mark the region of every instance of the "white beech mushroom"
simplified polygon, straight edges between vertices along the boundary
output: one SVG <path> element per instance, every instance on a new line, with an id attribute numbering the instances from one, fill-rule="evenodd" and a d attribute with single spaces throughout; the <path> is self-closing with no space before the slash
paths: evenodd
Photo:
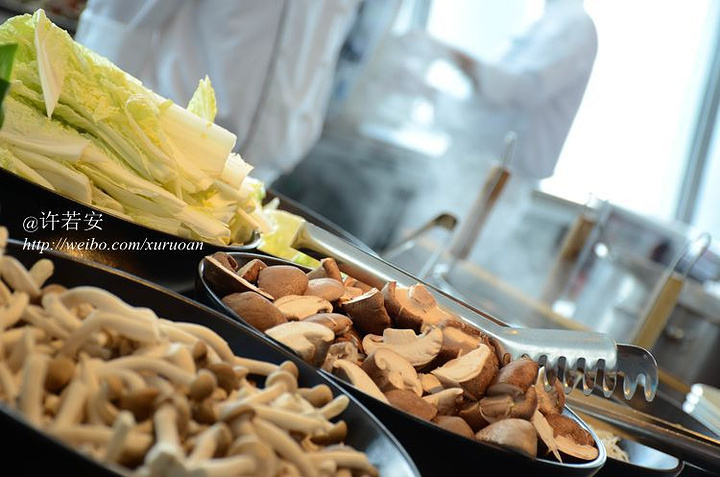
<path id="1" fill-rule="evenodd" d="M 317 471 L 312 461 L 307 454 L 295 440 L 288 434 L 273 424 L 258 418 L 253 418 L 252 421 L 257 433 L 260 437 L 271 445 L 280 456 L 285 458 L 297 466 L 303 476 L 308 477 L 317 477 Z"/>
<path id="2" fill-rule="evenodd" d="M 310 453 L 310 458 L 318 463 L 324 460 L 331 460 L 335 463 L 337 467 L 342 467 L 351 469 L 359 472 L 363 472 L 367 475 L 372 476 L 378 476 L 377 471 L 368 460 L 366 455 L 346 446 L 334 446 L 316 452 Z"/>
<path id="3" fill-rule="evenodd" d="M 27 293 L 18 292 L 14 292 L 8 298 L 4 305 L 0 310 L 0 328 L 4 330 L 15 325 L 22 315 L 29 303 L 30 298 Z"/>
<path id="4" fill-rule="evenodd" d="M 40 295 L 40 287 L 20 261 L 13 257 L 5 255 L 0 258 L 0 275 L 13 291 L 27 293 L 32 299 Z"/>
<path id="5" fill-rule="evenodd" d="M 231 445 L 227 455 L 249 455 L 255 460 L 256 468 L 254 473 L 255 477 L 273 477 L 277 475 L 279 459 L 271 447 L 254 435 L 239 436 Z"/>
<path id="6" fill-rule="evenodd" d="M 32 265 L 28 272 L 28 273 L 38 288 L 42 288 L 44 284 L 52 275 L 54 271 L 54 265 L 52 261 L 48 259 L 40 259 Z"/>
<path id="7" fill-rule="evenodd" d="M 18 400 L 18 408 L 22 412 L 29 422 L 37 426 L 41 424 L 43 409 L 44 383 L 49 359 L 47 356 L 37 353 L 32 353 L 26 359 L 22 371 L 22 382 L 20 388 Z"/>
<path id="8" fill-rule="evenodd" d="M 165 475 L 218 477 L 253 474 L 262 477 L 285 471 L 299 475 L 319 476 L 320 469 L 338 471 L 336 460 L 346 460 L 370 476 L 377 472 L 364 455 L 349 448 L 336 449 L 317 465 L 299 442 L 305 441 L 314 453 L 342 442 L 348 435 L 347 423 L 337 419 L 350 403 L 346 395 L 334 397 L 328 385 L 319 385 L 309 389 L 298 387 L 299 368 L 290 360 L 279 364 L 235 356 L 226 341 L 209 328 L 191 323 L 177 323 L 159 318 L 151 309 L 132 307 L 105 290 L 93 287 L 66 288 L 52 283 L 38 291 L 52 272 L 52 262 L 42 259 L 29 271 L 18 262 L 5 260 L 7 280 L 12 283 L 0 309 L 0 399 L 11 407 L 16 406 L 31 423 L 99 461 L 128 468 L 137 476 Z M 195 421 L 195 407 L 209 408 L 211 418 L 204 422 Z M 349 328 L 349 318 L 338 316 L 336 332 Z M 334 337 L 335 331 L 326 325 L 314 324 Z M 227 422 L 218 419 L 218 410 L 224 410 Z M 260 387 L 253 376 L 264 378 Z M 37 298 L 30 305 L 29 294 Z"/>
<path id="9" fill-rule="evenodd" d="M 131 413 L 126 411 L 118 413 L 112 428 L 112 436 L 110 440 L 106 445 L 103 459 L 107 462 L 116 462 L 119 460 L 126 445 L 132 429 L 135 425 L 135 421 Z"/>

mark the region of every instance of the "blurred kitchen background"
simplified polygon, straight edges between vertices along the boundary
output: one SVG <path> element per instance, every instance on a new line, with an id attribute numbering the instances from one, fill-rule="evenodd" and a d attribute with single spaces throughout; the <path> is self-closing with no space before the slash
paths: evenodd
<path id="1" fill-rule="evenodd" d="M 492 63 L 514 35 L 540 19 L 546 6 L 544 0 L 363 0 L 341 51 L 327 118 L 320 140 L 299 164 L 268 186 L 329 219 L 384 257 L 513 325 L 593 329 L 611 334 L 617 341 L 638 343 L 652 350 L 662 369 L 662 389 L 680 401 L 694 382 L 720 387 L 720 257 L 720 201 L 720 124 L 716 118 L 720 93 L 720 1 L 587 0 L 583 3 L 596 28 L 598 48 L 588 85 L 552 176 L 536 183 L 523 203 L 488 206 L 482 187 L 495 186 L 501 197 L 513 189 L 513 161 L 504 133 L 486 128 L 473 80 L 458 61 L 457 51 Z M 6 1 L 0 3 L 6 15 L 42 7 L 59 24 L 73 31 L 84 1 Z M 495 166 L 510 173 L 509 186 L 499 190 L 492 179 Z M 457 256 L 450 244 L 462 245 L 470 252 Z M 477 231 L 466 228 L 473 219 L 478 220 Z"/>
<path id="2" fill-rule="evenodd" d="M 431 281 L 438 277 L 451 292 L 515 325 L 585 327 L 608 333 L 621 342 L 638 342 L 652 349 L 662 368 L 664 384 L 681 397 L 690 383 L 720 384 L 720 248 L 712 236 L 720 237 L 720 156 L 717 114 L 720 80 L 718 2 L 587 0 L 585 6 L 597 29 L 598 50 L 587 89 L 552 176 L 540 182 L 521 218 L 506 225 L 500 217 L 491 217 L 475 238 L 468 258 L 449 268 L 448 244 L 467 219 L 481 212 L 474 204 L 494 162 L 503 159 L 503 136 L 487 137 L 477 116 L 472 82 L 454 60 L 454 49 L 491 61 L 514 34 L 541 17 L 545 4 L 542 0 L 406 0 L 395 6 L 390 2 L 365 1 L 341 55 L 330 114 L 321 140 L 300 165 L 273 184 L 273 188 L 322 214 L 390 260 Z M 505 227 L 501 248 L 490 242 L 498 227 Z M 442 252 L 432 272 L 428 269 L 437 252 Z M 488 242 L 492 253 L 481 253 Z"/>

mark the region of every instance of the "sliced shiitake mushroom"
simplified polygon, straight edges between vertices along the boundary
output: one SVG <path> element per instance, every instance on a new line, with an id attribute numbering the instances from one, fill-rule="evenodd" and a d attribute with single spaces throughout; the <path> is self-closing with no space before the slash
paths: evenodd
<path id="1" fill-rule="evenodd" d="M 241 277 L 220 262 L 212 256 L 207 256 L 203 258 L 203 276 L 210 286 L 213 292 L 220 296 L 224 296 L 236 293 L 251 291 L 258 293 L 267 299 L 274 300 L 273 295 L 267 293 Z"/>
<path id="2" fill-rule="evenodd" d="M 311 295 L 320 297 L 330 302 L 334 302 L 340 299 L 345 292 L 345 286 L 340 282 L 334 279 L 328 278 L 318 278 L 309 280 L 305 295 Z"/>
<path id="3" fill-rule="evenodd" d="M 219 251 L 212 254 L 212 258 L 214 258 L 218 262 L 229 270 L 234 272 L 238 270 L 239 266 L 236 260 L 230 255 L 221 251 Z"/>
<path id="4" fill-rule="evenodd" d="M 390 349 L 379 348 L 372 351 L 363 362 L 361 367 L 371 378 L 381 390 L 385 392 L 394 389 L 401 389 L 408 390 L 414 393 L 418 396 L 421 396 L 423 392 L 422 386 L 415 369 L 407 360 Z"/>
<path id="5" fill-rule="evenodd" d="M 385 395 L 389 403 L 395 407 L 415 416 L 428 421 L 432 421 L 437 415 L 437 410 L 433 405 L 428 403 L 412 391 L 397 389 L 386 392 Z"/>
<path id="6" fill-rule="evenodd" d="M 583 460 L 594 460 L 599 454 L 592 435 L 580 426 L 576 421 L 569 417 L 561 414 L 551 414 L 544 416 L 554 432 L 555 442 L 559 451 L 564 454 Z"/>
<path id="7" fill-rule="evenodd" d="M 446 430 L 471 439 L 475 437 L 473 430 L 461 417 L 446 415 L 437 415 L 433 421 L 440 427 Z"/>
<path id="8" fill-rule="evenodd" d="M 476 438 L 481 441 L 494 443 L 511 448 L 528 455 L 528 456 L 535 457 L 537 453 L 537 438 L 535 428 L 529 421 L 522 419 L 504 419 L 493 423 L 482 429 L 475 434 Z"/>
<path id="9" fill-rule="evenodd" d="M 283 323 L 287 322 L 285 315 L 270 301 L 259 294 L 254 292 L 242 292 L 228 295 L 222 298 L 222 302 L 240 317 L 252 326 L 257 329 L 264 332 L 268 329 Z"/>
<path id="10" fill-rule="evenodd" d="M 286 295 L 274 301 L 275 307 L 289 320 L 293 321 L 302 320 L 313 315 L 332 312 L 333 308 L 332 304 L 326 300 L 317 296 L 305 295 Z"/>
<path id="11" fill-rule="evenodd" d="M 252 283 L 256 283 L 258 279 L 260 271 L 268 267 L 264 262 L 258 259 L 252 259 L 244 265 L 237 270 L 237 275 L 241 276 L 244 279 Z"/>
<path id="12" fill-rule="evenodd" d="M 431 371 L 445 387 L 462 387 L 469 398 L 476 400 L 480 399 L 497 371 L 497 359 L 493 351 L 487 345 L 481 344 L 475 350 L 449 361 L 442 366 Z"/>
<path id="13" fill-rule="evenodd" d="M 315 323 L 300 321 L 289 322 L 267 329 L 266 334 L 284 344 L 293 350 L 306 361 L 316 366 L 321 366 L 325 359 L 328 350 L 335 337 L 334 333 L 328 328 L 322 325 Z"/>
<path id="14" fill-rule="evenodd" d="M 325 278 L 330 278 L 342 282 L 343 280 L 340 270 L 335 260 L 330 257 L 321 259 L 320 266 L 307 273 L 308 279 Z"/>
<path id="15" fill-rule="evenodd" d="M 333 365 L 333 373 L 342 379 L 352 384 L 359 389 L 369 395 L 386 403 L 389 403 L 386 397 L 374 382 L 361 367 L 350 361 L 343 359 L 337 359 Z"/>
<path id="16" fill-rule="evenodd" d="M 531 386 L 535 384 L 538 374 L 538 364 L 534 361 L 526 357 L 522 357 L 503 366 L 499 370 L 488 389 L 488 393 L 495 394 L 514 393 L 513 387 L 523 394 Z"/>
<path id="17" fill-rule="evenodd" d="M 439 354 L 442 344 L 442 331 L 434 327 L 429 327 L 421 335 L 416 335 L 414 331 L 410 329 L 387 328 L 383 331 L 382 336 L 371 334 L 366 335 L 363 339 L 363 347 L 368 354 L 378 348 L 385 348 L 390 349 L 406 359 L 414 366 L 419 368 L 431 362 Z"/>
<path id="18" fill-rule="evenodd" d="M 334 332 L 336 336 L 345 334 L 345 333 L 349 332 L 352 326 L 352 320 L 347 316 L 337 313 L 319 313 L 307 317 L 302 321 L 318 323 L 329 328 Z"/>
<path id="19" fill-rule="evenodd" d="M 537 408 L 537 396 L 534 385 L 524 393 L 487 395 L 480 400 L 480 410 L 484 419 L 490 422 L 495 422 L 501 419 L 512 418 L 531 419 Z"/>
<path id="20" fill-rule="evenodd" d="M 273 265 L 259 271 L 257 282 L 258 287 L 274 297 L 276 299 L 289 295 L 303 295 L 307 289 L 308 285 L 308 278 L 302 270 L 292 265 Z"/>
<path id="21" fill-rule="evenodd" d="M 391 325 L 391 321 L 385 308 L 382 293 L 377 289 L 374 288 L 369 291 L 357 297 L 344 302 L 342 306 L 344 310 L 353 321 L 354 326 L 363 334 L 380 334 Z"/>
<path id="22" fill-rule="evenodd" d="M 546 390 L 544 384 L 544 367 L 538 374 L 538 377 L 535 386 L 538 398 L 538 408 L 544 415 L 553 414 L 561 414 L 564 407 L 566 399 L 561 381 L 556 378 L 550 390 Z"/>
<path id="23" fill-rule="evenodd" d="M 335 342 L 330 346 L 323 364 L 321 367 L 326 371 L 332 372 L 335 362 L 340 359 L 343 359 L 359 365 L 362 364 L 359 351 L 355 345 L 350 342 L 344 341 L 346 342 Z"/>
<path id="24" fill-rule="evenodd" d="M 397 328 L 409 328 L 419 332 L 424 324 L 438 325 L 444 319 L 450 318 L 450 315 L 439 307 L 435 299 L 423 284 L 417 284 L 410 287 L 398 286 L 395 281 L 389 281 L 383 288 L 382 292 L 387 310 Z"/>

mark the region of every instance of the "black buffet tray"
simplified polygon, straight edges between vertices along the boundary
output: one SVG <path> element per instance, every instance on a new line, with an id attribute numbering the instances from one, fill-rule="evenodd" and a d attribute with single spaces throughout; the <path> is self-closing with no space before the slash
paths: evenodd
<path id="1" fill-rule="evenodd" d="M 597 459 L 587 462 L 561 463 L 550 459 L 529 457 L 506 447 L 473 440 L 445 430 L 427 421 L 420 419 L 368 395 L 341 379 L 320 369 L 319 372 L 346 389 L 368 408 L 395 435 L 410 454 L 424 477 L 436 476 L 443 477 L 465 474 L 469 469 L 475 469 L 478 474 L 491 469 L 500 469 L 500 475 L 577 476 L 594 476 L 606 462 L 606 454 L 604 448 L 595 434 L 576 414 L 566 407 L 564 413 L 574 419 L 593 436 L 600 452 Z M 202 260 L 198 267 L 196 287 L 196 298 L 250 328 L 249 324 L 225 305 L 213 291 L 204 278 Z M 241 266 L 248 261 L 257 258 L 269 265 L 287 264 L 295 266 L 307 271 L 309 269 L 284 260 L 251 253 L 229 253 Z M 280 345 L 285 346 L 267 336 L 268 340 Z"/>
<path id="2" fill-rule="evenodd" d="M 299 383 L 307 388 L 321 383 L 330 386 L 334 395 L 345 394 L 350 396 L 350 406 L 338 417 L 346 421 L 349 430 L 346 444 L 367 453 L 370 460 L 379 470 L 381 476 L 396 477 L 420 477 L 417 469 L 408 454 L 395 437 L 390 434 L 386 427 L 349 393 L 287 350 L 270 342 L 264 335 L 188 298 L 126 273 L 53 251 L 40 256 L 37 252 L 24 250 L 21 242 L 11 239 L 6 253 L 16 258 L 29 267 L 40 258 L 49 258 L 54 262 L 55 272 L 48 283 L 57 283 L 69 287 L 89 285 L 107 289 L 131 305 L 151 308 L 162 318 L 201 324 L 210 328 L 224 338 L 237 355 L 277 363 L 289 360 L 295 363 L 299 370 Z M 29 425 L 17 414 L 0 405 L 0 428 L 4 437 L 3 464 L 14 471 L 8 474 L 33 476 L 58 475 L 89 476 L 98 477 L 123 475 L 75 451 L 61 442 Z M 29 452 L 40 458 L 28 458 Z"/>
<path id="3" fill-rule="evenodd" d="M 9 230 L 10 236 L 30 246 L 39 241 L 45 242 L 65 253 L 122 270 L 182 294 L 192 294 L 194 284 L 196 263 L 204 256 L 219 250 L 230 252 L 255 250 L 261 240 L 258 233 L 245 245 L 222 246 L 204 242 L 201 249 L 196 242 L 144 226 L 69 198 L 0 168 L 0 223 Z M 276 197 L 280 200 L 279 209 L 301 216 L 306 220 L 344 238 L 368 252 L 368 247 L 356 238 L 329 221 L 298 203 L 269 189 L 266 195 L 266 202 Z M 105 244 L 105 250 L 91 244 L 84 250 L 70 250 L 61 244 L 70 242 L 90 243 Z M 143 250 L 112 250 L 115 243 L 133 243 Z M 62 221 L 62 214 L 78 214 L 79 221 L 71 221 L 77 230 Z M 41 221 L 42 214 L 57 213 L 59 222 Z M 95 224 L 90 222 L 94 216 L 87 214 L 101 214 L 101 220 Z M 164 250 L 148 250 L 149 246 L 155 249 L 156 244 L 166 244 Z M 97 225 L 101 230 L 91 227 Z"/>

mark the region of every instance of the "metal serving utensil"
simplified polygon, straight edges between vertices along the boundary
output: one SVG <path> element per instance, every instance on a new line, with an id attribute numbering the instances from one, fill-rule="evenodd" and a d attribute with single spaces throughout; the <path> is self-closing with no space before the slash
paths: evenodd
<path id="1" fill-rule="evenodd" d="M 555 329 L 514 328 L 485 312 L 478 310 L 424 281 L 372 254 L 361 250 L 341 238 L 305 221 L 301 223 L 293 237 L 287 245 L 317 257 L 333 257 L 342 271 L 372 286 L 382 288 L 387 281 L 395 281 L 402 286 L 411 286 L 420 282 L 433 291 L 440 307 L 479 328 L 496 340 L 513 359 L 526 355 L 546 367 L 546 387 L 554 376 L 560 378 L 567 393 L 580 384 L 584 394 L 589 395 L 597 385 L 606 397 L 611 396 L 615 388 L 618 374 L 623 376 L 623 395 L 629 400 L 634 394 L 639 383 L 644 389 L 644 398 L 649 401 L 654 398 L 658 385 L 658 371 L 656 361 L 648 351 L 641 347 L 617 343 L 606 334 L 571 330 Z"/>

